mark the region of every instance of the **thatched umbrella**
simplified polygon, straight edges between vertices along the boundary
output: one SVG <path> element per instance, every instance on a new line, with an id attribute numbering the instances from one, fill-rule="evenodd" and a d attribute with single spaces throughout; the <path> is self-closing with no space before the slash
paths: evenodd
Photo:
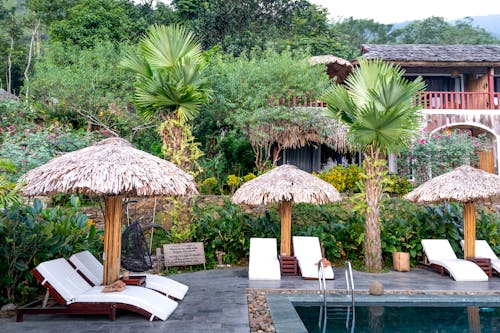
<path id="1" fill-rule="evenodd" d="M 436 203 L 448 201 L 457 201 L 463 203 L 464 235 L 465 244 L 464 251 L 464 258 L 475 257 L 476 222 L 474 202 L 484 202 L 496 200 L 500 198 L 500 176 L 465 165 L 431 179 L 403 197 L 411 202 L 430 203 Z"/>
<path id="2" fill-rule="evenodd" d="M 339 192 L 330 184 L 292 165 L 282 165 L 254 179 L 243 184 L 233 195 L 231 201 L 236 204 L 246 204 L 252 206 L 266 205 L 272 203 L 279 203 L 281 216 L 281 239 L 280 254 L 290 256 L 291 232 L 291 203 L 303 203 L 324 204 L 341 200 Z"/>
<path id="3" fill-rule="evenodd" d="M 105 225 L 104 248 L 104 269 L 103 284 L 110 284 L 119 278 L 121 247 L 121 230 L 122 200 L 125 195 L 138 196 L 156 196 L 161 195 L 188 196 L 197 193 L 193 177 L 169 162 L 137 149 L 124 139 L 118 138 L 108 138 L 92 146 L 62 155 L 37 168 L 33 169 L 23 176 L 20 180 L 24 184 L 23 193 L 28 196 L 43 195 L 50 195 L 58 193 L 73 194 L 84 194 L 94 196 L 104 196 L 105 204 L 104 219 Z"/>
<path id="4" fill-rule="evenodd" d="M 337 83 L 343 83 L 347 77 L 352 73 L 353 69 L 353 64 L 347 60 L 333 55 L 321 55 L 319 56 L 314 56 L 309 59 L 309 62 L 314 65 L 317 64 L 324 64 L 327 68 L 327 73 L 330 78 L 337 77 Z"/>

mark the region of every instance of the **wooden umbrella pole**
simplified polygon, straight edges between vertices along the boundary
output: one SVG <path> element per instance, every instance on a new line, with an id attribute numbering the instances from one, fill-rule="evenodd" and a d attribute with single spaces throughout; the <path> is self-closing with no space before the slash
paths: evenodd
<path id="1" fill-rule="evenodd" d="M 475 207 L 474 203 L 468 202 L 470 203 L 464 203 L 463 213 L 464 227 L 464 259 L 471 257 L 475 259 L 475 251 L 476 229 L 476 224 Z"/>
<path id="2" fill-rule="evenodd" d="M 284 256 L 291 256 L 291 214 L 292 210 L 291 205 L 291 201 L 283 201 L 280 208 L 281 218 L 281 237 L 280 254 Z"/>
<path id="3" fill-rule="evenodd" d="M 104 240 L 103 285 L 108 285 L 119 279 L 120 270 L 121 248 L 121 228 L 122 206 L 122 200 L 123 196 L 106 196 L 105 200 L 104 223 L 105 221 Z"/>

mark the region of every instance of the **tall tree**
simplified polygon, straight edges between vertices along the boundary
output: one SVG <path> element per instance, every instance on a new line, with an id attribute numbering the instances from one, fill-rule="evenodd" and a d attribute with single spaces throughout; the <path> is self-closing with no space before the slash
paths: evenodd
<path id="1" fill-rule="evenodd" d="M 210 1 L 196 0 L 176 0 L 172 3 L 181 20 L 185 20 L 186 25 L 200 37 L 204 48 L 208 49 L 216 45 L 221 45 L 224 51 L 237 55 L 256 47 L 264 48 L 267 42 L 279 38 L 291 28 L 291 16 L 299 1 L 293 0 L 214 0 Z"/>
<path id="2" fill-rule="evenodd" d="M 332 29 L 337 34 L 340 39 L 348 48 L 348 52 L 344 57 L 347 59 L 351 59 L 355 58 L 361 54 L 361 48 L 362 44 L 372 43 L 377 44 L 386 44 L 392 41 L 389 33 L 393 27 L 389 23 L 388 25 L 375 22 L 373 19 L 355 19 L 351 17 L 333 23 Z"/>
<path id="3" fill-rule="evenodd" d="M 468 18 L 458 21 L 454 24 L 448 23 L 441 17 L 431 17 L 426 19 L 415 21 L 402 28 L 394 30 L 391 35 L 397 43 L 412 44 L 479 44 L 498 43 L 498 39 L 495 38 L 483 28 L 472 26 L 472 19 Z"/>
<path id="4" fill-rule="evenodd" d="M 129 16 L 125 9 L 123 1 L 107 0 L 83 0 L 78 2 L 73 6 L 69 7 L 63 19 L 51 22 L 49 32 L 49 36 L 52 41 L 58 41 L 68 45 L 78 45 L 82 47 L 92 47 L 100 42 L 105 41 L 119 42 L 133 39 L 137 32 L 137 26 L 143 26 L 146 24 L 140 20 L 133 21 Z"/>
<path id="5" fill-rule="evenodd" d="M 364 152 L 363 168 L 365 175 L 365 198 L 367 206 L 365 216 L 365 240 L 364 244 L 366 269 L 370 272 L 380 272 L 382 268 L 382 253 L 380 239 L 380 212 L 382 193 L 382 181 L 387 171 L 385 157 L 388 152 L 396 152 L 408 146 L 418 127 L 421 115 L 419 111 L 420 107 L 413 104 L 415 94 L 424 88 L 424 84 L 420 78 L 410 82 L 403 78 L 404 71 L 390 64 L 384 63 L 380 60 L 372 60 L 360 59 L 359 65 L 348 78 L 345 85 L 337 85 L 327 91 L 323 97 L 328 106 L 327 114 L 349 126 L 348 137 L 350 143 Z"/>
<path id="6" fill-rule="evenodd" d="M 201 154 L 192 137 L 189 123 L 198 113 L 202 104 L 207 100 L 208 93 L 203 73 L 206 67 L 202 54 L 201 46 L 193 34 L 180 25 L 162 26 L 155 25 L 150 28 L 147 34 L 141 41 L 137 53 L 126 56 L 121 63 L 122 67 L 136 74 L 134 101 L 140 112 L 148 119 L 161 119 L 163 124 L 160 130 L 164 143 L 164 150 L 165 156 L 184 169 L 193 170 L 193 163 Z"/>

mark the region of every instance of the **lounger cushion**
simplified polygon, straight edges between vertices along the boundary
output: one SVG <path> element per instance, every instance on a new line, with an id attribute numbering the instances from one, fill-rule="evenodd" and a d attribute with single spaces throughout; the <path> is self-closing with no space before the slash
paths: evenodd
<path id="1" fill-rule="evenodd" d="M 173 312 L 177 308 L 178 303 L 167 297 L 155 291 L 137 286 L 132 286 L 128 285 L 122 292 L 102 293 L 103 286 L 96 286 L 84 293 L 76 297 L 73 302 L 87 303 L 100 302 L 108 302 L 132 305 L 145 310 L 162 320 L 166 320 Z"/>
<path id="2" fill-rule="evenodd" d="M 93 287 L 78 274 L 65 259 L 60 258 L 41 263 L 35 268 L 45 280 L 42 283 L 48 282 L 63 298 L 67 304 L 78 303 L 120 303 L 135 306 L 145 310 L 162 320 L 166 320 L 179 304 L 165 296 L 151 290 L 135 286 L 127 286 L 126 289 L 120 292 L 108 293 L 102 293 L 103 286 L 95 286 Z"/>
<path id="3" fill-rule="evenodd" d="M 93 254 L 88 251 L 83 251 L 72 255 L 69 259 L 72 264 L 95 285 L 102 285 L 103 265 L 97 260 Z M 146 288 L 152 289 L 168 295 L 178 299 L 183 299 L 189 288 L 188 286 L 169 278 L 163 276 L 151 274 L 140 274 L 146 276 Z"/>
<path id="4" fill-rule="evenodd" d="M 450 273 L 451 277 L 457 281 L 488 281 L 488 277 L 480 267 L 470 261 L 457 258 L 448 240 L 444 239 L 423 239 L 421 242 L 425 254 L 430 263 L 433 264 L 444 267 Z"/>
<path id="5" fill-rule="evenodd" d="M 249 280 L 281 280 L 280 264 L 277 255 L 277 243 L 275 238 L 251 238 L 250 241 L 249 270 Z"/>
<path id="6" fill-rule="evenodd" d="M 95 285 L 101 285 L 103 276 L 103 266 L 93 254 L 86 250 L 81 252 L 74 254 L 68 260 L 88 279 Z"/>
<path id="7" fill-rule="evenodd" d="M 296 257 L 301 271 L 302 277 L 316 279 L 319 277 L 318 273 L 318 263 L 322 258 L 322 254 L 319 239 L 318 237 L 302 236 L 293 236 L 292 238 L 295 258 Z M 329 266 L 324 268 L 325 279 L 334 279 L 333 267 Z"/>

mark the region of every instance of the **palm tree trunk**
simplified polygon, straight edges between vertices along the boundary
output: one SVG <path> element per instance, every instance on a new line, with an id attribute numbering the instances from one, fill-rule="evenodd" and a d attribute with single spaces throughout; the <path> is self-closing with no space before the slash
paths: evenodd
<path id="1" fill-rule="evenodd" d="M 365 217 L 365 265 L 368 272 L 380 272 L 382 269 L 382 254 L 380 236 L 380 211 L 382 192 L 382 182 L 384 174 L 385 160 L 380 159 L 380 153 L 372 146 L 367 150 L 363 164 L 364 171 L 366 175 L 365 186 L 365 194 L 367 206 Z"/>

